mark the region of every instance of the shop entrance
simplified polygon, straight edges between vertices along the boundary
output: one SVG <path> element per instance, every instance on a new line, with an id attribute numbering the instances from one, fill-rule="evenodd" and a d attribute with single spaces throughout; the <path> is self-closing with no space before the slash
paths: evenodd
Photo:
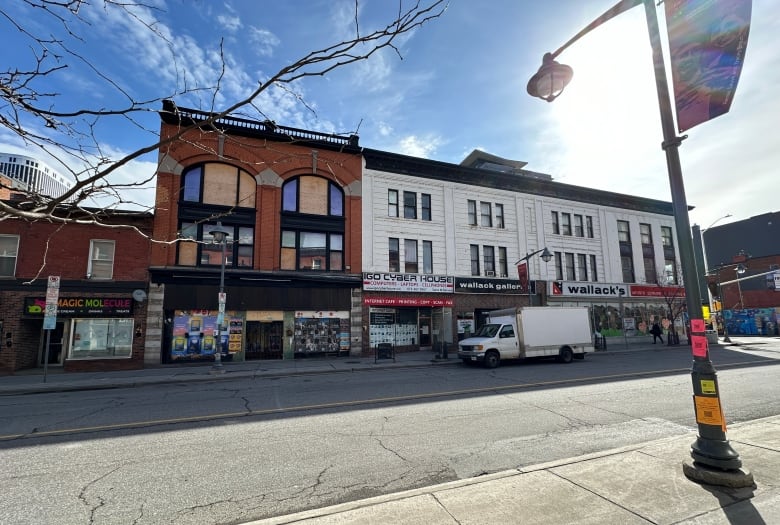
<path id="1" fill-rule="evenodd" d="M 283 321 L 264 322 L 256 321 L 247 321 L 245 333 L 245 360 L 268 359 L 282 359 L 282 333 Z"/>
<path id="2" fill-rule="evenodd" d="M 432 333 L 431 316 L 430 309 L 420 309 L 418 325 L 419 333 L 419 342 L 421 350 L 430 350 L 432 347 L 432 339 L 431 337 Z"/>
<path id="3" fill-rule="evenodd" d="M 56 322 L 55 327 L 51 332 L 49 339 L 48 356 L 48 365 L 63 365 L 63 353 L 64 345 L 63 343 L 65 335 L 64 322 Z M 46 351 L 46 336 L 47 330 L 42 330 L 40 342 L 39 360 L 38 365 L 43 367 Z"/>

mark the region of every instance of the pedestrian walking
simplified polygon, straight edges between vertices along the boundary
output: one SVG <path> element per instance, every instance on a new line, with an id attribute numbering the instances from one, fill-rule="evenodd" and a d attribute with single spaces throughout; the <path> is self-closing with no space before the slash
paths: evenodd
<path id="1" fill-rule="evenodd" d="M 663 338 L 661 337 L 662 331 L 658 323 L 654 321 L 654 323 L 650 331 L 650 332 L 653 336 L 653 344 L 657 343 L 656 342 L 656 338 L 658 338 L 663 344 Z"/>

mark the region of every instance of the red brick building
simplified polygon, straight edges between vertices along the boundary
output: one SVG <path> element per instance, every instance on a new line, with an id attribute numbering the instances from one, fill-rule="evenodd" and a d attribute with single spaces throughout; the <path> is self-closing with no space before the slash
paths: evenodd
<path id="1" fill-rule="evenodd" d="M 147 236 L 151 233 L 152 216 L 148 213 L 94 210 L 98 212 L 102 223 L 131 227 L 108 227 L 91 224 L 58 224 L 41 221 L 33 222 L 12 218 L 0 221 L 0 331 L 2 335 L 0 354 L 0 372 L 11 373 L 18 370 L 43 366 L 48 332 L 48 367 L 62 366 L 67 371 L 115 370 L 141 368 L 143 363 L 150 243 Z M 48 276 L 59 277 L 58 311 L 50 329 L 45 329 Z"/>
<path id="2" fill-rule="evenodd" d="M 150 271 L 151 281 L 146 356 L 147 363 L 213 360 L 217 351 L 227 360 L 295 358 L 311 355 L 343 355 L 360 350 L 361 192 L 362 159 L 356 136 L 343 137 L 278 126 L 272 123 L 227 117 L 209 123 L 210 114 L 177 106 L 166 100 L 161 113 L 161 140 L 172 140 L 160 151 L 153 238 L 162 242 L 153 244 Z M 224 305 L 220 313 L 220 283 L 223 279 Z M 224 243 L 218 242 L 222 231 L 226 235 Z"/>

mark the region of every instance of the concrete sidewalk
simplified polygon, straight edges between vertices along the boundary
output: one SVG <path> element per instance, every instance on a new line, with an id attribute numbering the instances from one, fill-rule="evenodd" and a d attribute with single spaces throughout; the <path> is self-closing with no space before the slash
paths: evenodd
<path id="1" fill-rule="evenodd" d="M 749 525 L 780 524 L 780 416 L 735 425 L 729 429 L 728 439 L 743 461 L 743 470 L 753 474 L 755 486 L 746 488 L 732 488 L 696 484 L 684 476 L 682 465 L 690 462 L 690 446 L 696 437 L 694 433 L 604 452 L 383 496 L 252 522 L 246 525 L 298 524 L 305 525 L 358 524 L 388 525 L 545 524 L 712 524 Z"/>
<path id="2" fill-rule="evenodd" d="M 18 371 L 13 375 L 0 376 L 0 396 L 7 395 L 139 387 L 156 384 L 216 381 L 240 378 L 277 377 L 327 373 L 347 373 L 356 371 L 429 366 L 458 365 L 457 351 L 452 347 L 447 359 L 439 359 L 433 351 L 421 351 L 395 354 L 395 359 L 377 359 L 373 356 L 368 357 L 308 358 L 289 360 L 275 360 L 223 363 L 224 374 L 212 374 L 213 363 L 160 365 L 137 370 L 89 372 L 63 372 L 61 367 L 49 366 L 45 377 L 43 368 Z M 690 352 L 690 347 L 685 344 L 675 346 L 653 345 L 649 337 L 643 339 L 610 341 L 606 350 L 598 350 L 595 354 L 660 350 L 680 352 Z M 780 337 L 767 338 L 746 337 L 732 339 L 732 345 L 769 344 L 780 349 Z"/>

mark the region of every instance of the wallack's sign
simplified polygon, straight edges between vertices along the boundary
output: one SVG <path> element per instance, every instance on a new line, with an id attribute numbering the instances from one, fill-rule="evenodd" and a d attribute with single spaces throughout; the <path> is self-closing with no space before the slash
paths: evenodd
<path id="1" fill-rule="evenodd" d="M 659 297 L 680 298 L 685 297 L 685 291 L 683 287 L 669 286 L 664 287 L 651 285 L 632 285 L 620 283 L 591 283 L 571 281 L 552 281 L 550 293 L 553 296 L 584 297 L 597 297 L 612 298 L 631 297 L 638 298 Z"/>
<path id="2" fill-rule="evenodd" d="M 528 290 L 523 287 L 519 280 L 497 279 L 465 278 L 455 278 L 455 293 L 466 293 L 475 294 L 484 293 L 519 294 L 527 294 Z"/>
<path id="3" fill-rule="evenodd" d="M 128 315 L 132 314 L 133 298 L 111 298 L 98 296 L 96 297 L 59 297 L 57 305 L 57 315 L 68 317 L 91 317 L 102 316 L 111 317 Z M 24 315 L 31 316 L 44 316 L 46 302 L 45 298 L 29 297 L 24 299 Z"/>
<path id="4" fill-rule="evenodd" d="M 567 281 L 553 281 L 551 284 L 551 295 L 556 296 L 605 297 L 612 298 L 629 297 L 629 286 L 625 284 L 605 284 Z"/>

